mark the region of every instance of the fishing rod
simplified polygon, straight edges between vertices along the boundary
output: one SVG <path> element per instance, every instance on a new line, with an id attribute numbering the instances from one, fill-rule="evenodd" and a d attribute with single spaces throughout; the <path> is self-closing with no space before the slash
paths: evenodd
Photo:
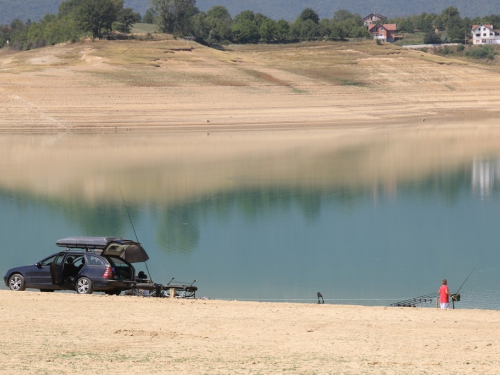
<path id="1" fill-rule="evenodd" d="M 127 206 L 122 192 L 120 187 L 119 189 L 122 197 L 123 203 L 125 208 L 130 222 L 133 229 L 134 234 L 137 242 L 140 243 L 137 236 L 134 225 L 132 220 Z M 153 281 L 153 280 L 147 264 L 147 261 L 144 261 L 147 271 L 148 274 L 151 281 L 152 283 Z"/>
<path id="2" fill-rule="evenodd" d="M 416 305 L 419 305 L 432 302 L 436 298 L 439 296 L 439 293 L 432 293 L 430 294 L 424 295 L 417 297 L 404 300 L 396 302 L 390 304 L 390 306 L 409 307 L 416 307 Z M 473 272 L 477 266 L 477 264 L 469 274 L 458 290 L 453 294 L 451 296 L 453 301 L 460 301 L 460 297 L 459 293 L 462 288 Z"/>
<path id="3" fill-rule="evenodd" d="M 478 265 L 474 266 L 474 267 L 465 280 L 455 294 L 457 295 L 470 276 L 473 272 L 477 266 Z"/>

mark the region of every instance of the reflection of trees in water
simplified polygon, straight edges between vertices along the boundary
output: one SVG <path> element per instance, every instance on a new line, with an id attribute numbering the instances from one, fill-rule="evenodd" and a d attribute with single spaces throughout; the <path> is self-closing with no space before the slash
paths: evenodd
<path id="1" fill-rule="evenodd" d="M 459 199 L 460 193 L 471 191 L 471 169 L 469 167 L 456 171 L 444 171 L 440 173 L 436 173 L 418 181 L 401 184 L 397 187 L 400 191 L 410 193 L 417 193 L 423 197 L 432 197 L 437 196 L 442 197 L 444 201 L 449 203 L 449 204 L 457 202 Z M 497 189 L 500 193 L 500 185 Z"/>
<path id="2" fill-rule="evenodd" d="M 129 233 L 130 225 L 129 219 L 126 211 L 123 205 L 118 205 L 114 203 L 102 201 L 88 206 L 87 202 L 74 201 L 70 201 L 62 205 L 64 217 L 73 222 L 82 228 L 82 235 L 97 236 L 111 236 L 122 237 L 124 232 Z M 133 222 L 137 222 L 138 215 L 137 210 L 133 207 L 128 207 L 131 218 Z"/>
<path id="3" fill-rule="evenodd" d="M 23 211 L 28 210 L 34 207 L 38 208 L 43 207 L 46 211 L 41 220 L 47 220 L 53 215 L 58 214 L 62 214 L 65 220 L 75 224 L 82 229 L 78 235 L 99 236 L 122 236 L 125 227 L 127 230 L 130 226 L 128 217 L 124 207 L 113 203 L 103 201 L 90 205 L 86 201 L 76 200 L 62 200 L 55 198 L 49 198 L 25 192 L 11 192 L 0 189 L 0 199 L 9 200 L 13 202 L 19 211 Z M 130 213 L 133 220 L 138 216 L 137 211 L 129 207 Z"/>
<path id="4" fill-rule="evenodd" d="M 195 249 L 200 239 L 198 207 L 191 205 L 181 205 L 167 208 L 161 215 L 158 222 L 156 238 L 159 248 L 168 252 L 183 253 L 188 253 Z"/>
<path id="5" fill-rule="evenodd" d="M 247 187 L 213 194 L 193 201 L 157 206 L 158 220 L 156 228 L 156 237 L 159 248 L 168 252 L 190 253 L 196 248 L 200 240 L 200 221 L 205 220 L 216 220 L 218 225 L 223 225 L 231 219 L 236 211 L 243 219 L 252 222 L 274 215 L 288 213 L 295 209 L 302 214 L 307 223 L 318 219 L 325 204 L 334 204 L 339 207 L 351 209 L 365 199 L 373 197 L 374 191 L 383 192 L 383 183 L 378 183 L 376 187 L 361 186 L 303 187 L 287 187 L 269 186 Z M 90 205 L 86 201 L 48 198 L 24 192 L 11 192 L 0 188 L 0 199 L 14 201 L 19 210 L 27 210 L 33 207 L 44 207 L 48 212 L 45 217 L 62 212 L 65 219 L 81 228 L 81 235 L 100 236 L 116 235 L 121 236 L 125 232 L 130 234 L 130 223 L 124 205 L 104 201 Z M 396 181 L 398 193 L 409 195 L 419 195 L 425 199 L 438 196 L 450 204 L 457 202 L 461 193 L 471 191 L 471 169 L 466 167 L 458 170 L 437 172 L 421 179 L 402 182 Z M 128 205 L 129 210 L 133 223 L 140 221 L 137 205 Z M 493 190 L 500 192 L 500 186 L 494 186 Z"/>
<path id="6" fill-rule="evenodd" d="M 215 218 L 218 226 L 224 226 L 224 222 L 229 221 L 235 211 L 240 213 L 244 220 L 254 222 L 275 214 L 290 212 L 295 206 L 308 222 L 312 222 L 319 218 L 322 204 L 332 199 L 351 205 L 355 200 L 355 195 L 363 196 L 360 192 L 353 193 L 346 188 L 333 195 L 331 191 L 303 188 L 293 188 L 264 187 L 260 188 L 248 188 L 216 194 L 199 200 L 181 204 L 172 205 L 160 211 L 157 232 L 157 241 L 160 248 L 166 252 L 188 253 L 194 250 L 200 241 L 200 220 Z"/>
<path id="7" fill-rule="evenodd" d="M 295 206 L 307 222 L 313 222 L 319 218 L 322 207 L 326 204 L 334 204 L 342 208 L 351 209 L 365 199 L 373 196 L 373 188 L 365 188 L 337 187 L 329 189 L 307 188 L 256 187 L 242 189 L 220 193 L 194 201 L 167 207 L 161 214 L 159 221 L 157 237 L 160 249 L 170 252 L 189 253 L 195 249 L 200 239 L 199 224 L 202 219 L 215 217 L 219 226 L 231 219 L 232 213 L 239 212 L 244 219 L 251 222 L 262 220 L 267 216 L 290 212 Z M 403 194 L 417 194 L 425 198 L 440 196 L 447 202 L 452 203 L 458 201 L 461 192 L 470 191 L 470 170 L 467 168 L 459 171 L 433 174 L 422 180 L 398 184 L 398 191 Z"/>

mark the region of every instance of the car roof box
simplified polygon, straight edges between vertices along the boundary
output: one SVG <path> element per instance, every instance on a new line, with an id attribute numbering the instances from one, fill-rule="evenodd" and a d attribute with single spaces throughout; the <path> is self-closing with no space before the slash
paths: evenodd
<path id="1" fill-rule="evenodd" d="M 105 249 L 110 243 L 115 242 L 129 242 L 129 240 L 124 240 L 119 238 L 113 237 L 90 237 L 80 236 L 78 237 L 68 237 L 61 239 L 56 242 L 56 245 L 60 247 L 71 248 L 94 249 Z"/>

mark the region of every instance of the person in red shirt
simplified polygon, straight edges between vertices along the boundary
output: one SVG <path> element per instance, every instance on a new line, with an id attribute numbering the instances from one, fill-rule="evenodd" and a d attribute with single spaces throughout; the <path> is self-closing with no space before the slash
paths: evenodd
<path id="1" fill-rule="evenodd" d="M 450 294 L 449 289 L 447 285 L 447 281 L 448 280 L 444 279 L 442 281 L 442 285 L 439 290 L 439 295 L 440 307 L 443 309 L 447 309 L 449 306 L 449 298 Z"/>

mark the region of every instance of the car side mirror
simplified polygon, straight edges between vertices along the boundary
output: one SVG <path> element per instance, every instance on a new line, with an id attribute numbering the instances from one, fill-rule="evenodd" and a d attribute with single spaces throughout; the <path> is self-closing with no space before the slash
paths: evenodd
<path id="1" fill-rule="evenodd" d="M 37 262 L 36 265 L 37 268 L 41 268 L 41 263 L 39 262 Z"/>

